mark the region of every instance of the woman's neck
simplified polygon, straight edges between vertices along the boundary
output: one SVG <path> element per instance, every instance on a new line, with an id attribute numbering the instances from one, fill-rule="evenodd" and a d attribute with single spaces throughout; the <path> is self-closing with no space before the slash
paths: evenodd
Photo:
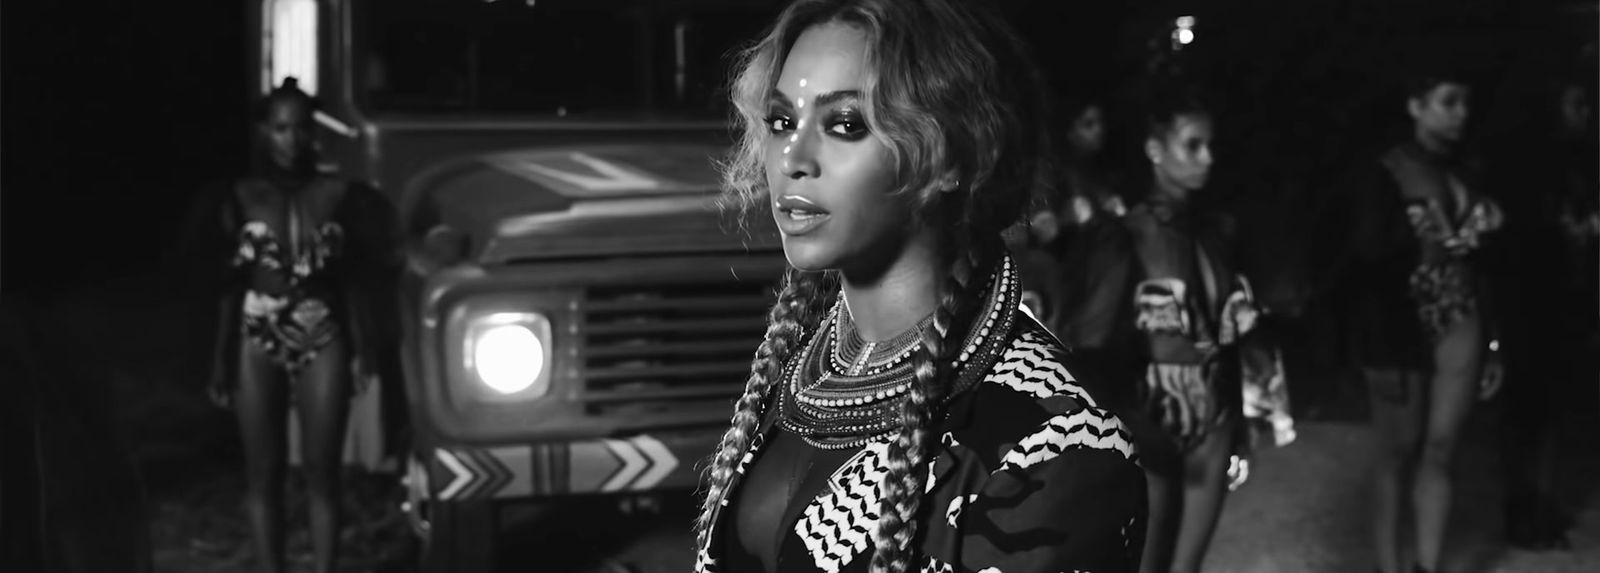
<path id="1" fill-rule="evenodd" d="M 1155 184 L 1147 198 L 1151 204 L 1163 206 L 1177 211 L 1186 210 L 1190 191 L 1185 189 L 1170 181 L 1165 180 L 1158 175 L 1155 179 Z"/>
<path id="2" fill-rule="evenodd" d="M 1070 148 L 1066 151 L 1064 164 L 1072 168 L 1082 168 L 1092 163 L 1094 156 L 1094 152 L 1075 148 Z"/>
<path id="3" fill-rule="evenodd" d="M 1441 137 L 1429 131 L 1423 129 L 1419 127 L 1414 134 L 1414 139 L 1419 146 L 1424 150 L 1439 157 L 1449 157 L 1454 148 L 1454 142 Z"/>
<path id="4" fill-rule="evenodd" d="M 264 180 L 275 186 L 281 187 L 285 190 L 296 190 L 306 186 L 313 178 L 312 174 L 296 172 L 277 170 L 262 172 L 261 176 Z"/>
<path id="5" fill-rule="evenodd" d="M 844 295 L 852 320 L 861 336 L 868 341 L 884 341 L 913 327 L 937 308 L 939 287 L 943 277 L 940 266 L 936 239 L 931 230 L 926 230 L 909 240 L 897 258 L 877 273 L 845 272 L 841 274 Z"/>
<path id="6" fill-rule="evenodd" d="M 255 176 L 273 185 L 289 190 L 294 190 L 305 186 L 317 176 L 314 162 L 305 161 L 291 168 L 284 167 L 263 154 L 255 158 L 252 170 Z"/>

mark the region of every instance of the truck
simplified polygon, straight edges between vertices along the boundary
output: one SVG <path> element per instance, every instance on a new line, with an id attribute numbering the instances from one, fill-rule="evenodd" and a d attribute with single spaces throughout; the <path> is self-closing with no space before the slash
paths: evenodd
<path id="1" fill-rule="evenodd" d="M 690 491 L 698 484 L 697 463 L 713 452 L 748 374 L 785 261 L 771 221 L 740 231 L 714 207 L 720 181 L 714 163 L 732 144 L 726 91 L 733 50 L 757 36 L 781 6 L 766 0 L 252 0 L 249 15 L 252 100 L 292 77 L 318 100 L 319 146 L 326 171 L 377 187 L 393 202 L 404 263 L 395 286 L 397 381 L 382 381 L 404 395 L 404 509 L 418 538 L 424 570 L 477 571 L 493 568 L 499 515 L 508 508 L 568 496 L 626 496 Z"/>

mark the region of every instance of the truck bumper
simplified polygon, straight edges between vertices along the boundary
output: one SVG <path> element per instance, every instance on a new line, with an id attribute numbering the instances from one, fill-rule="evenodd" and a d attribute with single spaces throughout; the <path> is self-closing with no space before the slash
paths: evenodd
<path id="1" fill-rule="evenodd" d="M 722 434 L 720 427 L 695 430 L 640 434 L 631 436 L 481 447 L 449 446 L 418 452 L 409 467 L 407 483 L 412 499 L 446 502 L 544 497 L 589 494 L 606 494 L 694 488 L 698 482 L 697 462 L 713 452 Z"/>

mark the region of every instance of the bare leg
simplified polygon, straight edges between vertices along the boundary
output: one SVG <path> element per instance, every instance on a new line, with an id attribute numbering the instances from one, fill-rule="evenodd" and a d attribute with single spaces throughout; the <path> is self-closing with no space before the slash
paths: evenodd
<path id="1" fill-rule="evenodd" d="M 1425 438 L 1413 493 L 1417 523 L 1417 549 L 1418 565 L 1431 572 L 1437 568 L 1448 521 L 1452 491 L 1451 461 L 1461 432 L 1477 393 L 1485 342 L 1480 321 L 1474 316 L 1460 322 L 1450 328 L 1436 344 L 1434 353 L 1435 373 L 1430 384 L 1429 412 Z"/>
<path id="2" fill-rule="evenodd" d="M 1145 472 L 1147 483 L 1148 507 L 1148 518 L 1145 547 L 1142 553 L 1140 572 L 1145 573 L 1165 573 L 1170 570 L 1179 519 L 1177 501 L 1182 497 L 1178 487 L 1179 481 L 1174 473 L 1160 472 L 1147 468 Z"/>
<path id="3" fill-rule="evenodd" d="M 1139 448 L 1141 461 L 1147 481 L 1147 516 L 1145 540 L 1141 558 L 1140 571 L 1144 573 L 1167 573 L 1170 569 L 1179 516 L 1177 503 L 1181 495 L 1179 488 L 1182 468 L 1181 455 L 1172 439 L 1160 428 L 1136 409 L 1121 414 Z"/>
<path id="4" fill-rule="evenodd" d="M 1172 572 L 1191 573 L 1199 571 L 1213 534 L 1227 494 L 1227 472 L 1236 422 L 1231 422 L 1211 428 L 1203 441 L 1184 455 L 1182 510 L 1173 556 Z"/>
<path id="5" fill-rule="evenodd" d="M 1398 573 L 1405 571 L 1399 545 L 1401 510 L 1411 462 L 1419 447 L 1423 413 L 1422 376 L 1419 372 L 1392 369 L 1367 369 L 1364 374 L 1368 385 L 1372 422 L 1376 444 L 1373 468 L 1374 542 L 1378 569 L 1383 572 Z"/>
<path id="6" fill-rule="evenodd" d="M 234 401 L 244 453 L 247 484 L 245 499 L 246 512 L 252 527 L 261 570 L 275 573 L 283 571 L 284 527 L 283 519 L 284 507 L 285 443 L 287 412 L 286 379 L 280 367 L 247 338 L 240 341 L 238 384 Z"/>
<path id="7" fill-rule="evenodd" d="M 340 538 L 340 510 L 342 457 L 348 411 L 350 382 L 347 368 L 348 358 L 343 341 L 335 341 L 323 349 L 301 373 L 296 386 L 302 430 L 303 469 L 307 478 L 311 537 L 318 573 L 330 573 L 335 570 Z"/>

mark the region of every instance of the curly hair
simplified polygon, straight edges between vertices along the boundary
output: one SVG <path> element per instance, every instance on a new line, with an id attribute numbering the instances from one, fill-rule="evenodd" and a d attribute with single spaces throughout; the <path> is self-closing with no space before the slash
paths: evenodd
<path id="1" fill-rule="evenodd" d="M 1021 220 L 1031 196 L 1051 182 L 1051 139 L 1045 87 L 1021 40 L 993 8 L 971 0 L 799 0 L 789 5 L 760 39 L 737 55 L 738 72 L 731 87 L 738 141 L 720 166 L 725 181 L 722 205 L 747 223 L 757 217 L 770 217 L 764 148 L 770 135 L 764 124 L 768 102 L 788 52 L 803 31 L 834 22 L 858 28 L 867 38 L 862 109 L 871 132 L 889 151 L 897 173 L 895 193 L 914 193 L 920 216 L 940 232 L 940 254 L 946 272 L 932 326 L 911 358 L 916 378 L 901 409 L 901 426 L 887 449 L 887 471 L 872 569 L 900 573 L 910 569 L 915 558 L 918 516 L 940 409 L 984 282 L 976 279 L 1005 253 L 1000 231 Z M 804 331 L 817 327 L 836 294 L 836 272 L 800 273 L 792 269 L 770 315 L 767 334 L 756 354 L 744 394 L 737 403 L 732 423 L 707 469 L 706 496 L 697 527 L 698 539 L 705 545 L 712 511 L 723 502 L 736 465 L 748 450 L 763 404 Z M 953 192 L 940 192 L 943 177 L 953 170 L 961 182 Z"/>

